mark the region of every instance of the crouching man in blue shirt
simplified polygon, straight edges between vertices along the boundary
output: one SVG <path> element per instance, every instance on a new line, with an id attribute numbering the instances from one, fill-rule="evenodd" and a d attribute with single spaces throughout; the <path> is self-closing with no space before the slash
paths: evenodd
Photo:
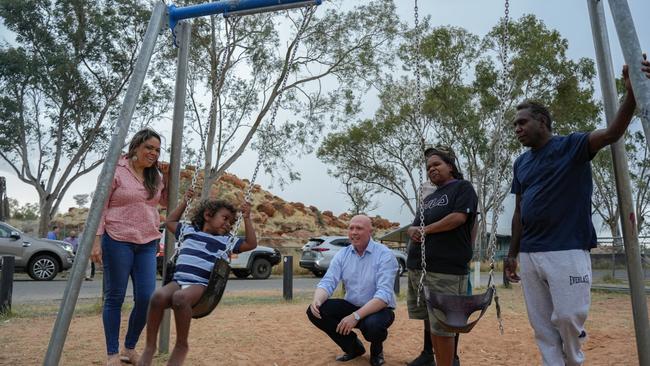
<path id="1" fill-rule="evenodd" d="M 394 320 L 394 309 L 396 305 L 393 287 L 399 264 L 390 250 L 382 244 L 374 242 L 371 238 L 372 230 L 371 220 L 367 216 L 359 215 L 351 219 L 348 230 L 348 235 L 352 244 L 337 253 L 331 262 L 328 271 L 318 285 L 314 295 L 313 301 L 307 310 L 307 316 L 314 325 L 323 331 L 344 351 L 343 355 L 337 357 L 335 361 L 344 362 L 365 354 L 365 349 L 352 328 L 358 328 L 370 345 L 370 365 L 375 366 L 384 364 L 383 343 L 388 334 L 388 329 Z M 345 290 L 345 299 L 329 299 L 341 280 Z"/>

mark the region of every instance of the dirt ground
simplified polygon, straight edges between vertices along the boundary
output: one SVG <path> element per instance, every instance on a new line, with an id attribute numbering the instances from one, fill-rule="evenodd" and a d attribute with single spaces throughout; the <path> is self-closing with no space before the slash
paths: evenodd
<path id="1" fill-rule="evenodd" d="M 305 314 L 310 295 L 303 292 L 291 303 L 282 302 L 280 293 L 266 292 L 233 295 L 227 292 L 219 307 L 209 317 L 193 321 L 190 333 L 190 352 L 186 365 L 341 365 L 333 360 L 341 351 L 325 335 L 310 324 Z M 540 360 L 527 319 L 520 287 L 499 291 L 503 313 L 505 334 L 500 335 L 493 306 L 470 334 L 462 335 L 460 343 L 460 357 L 462 365 L 539 365 Z M 592 307 L 587 326 L 589 338 L 584 347 L 588 365 L 638 365 L 629 295 L 594 293 Z M 51 315 L 26 318 L 14 317 L 0 322 L 0 365 L 41 365 L 46 352 L 55 317 Z M 105 361 L 105 350 L 101 316 L 95 312 L 90 315 L 76 315 L 71 323 L 60 365 L 102 365 Z M 403 295 L 398 303 L 395 322 L 391 328 L 384 348 L 387 365 L 403 365 L 419 353 L 422 345 L 422 322 L 408 319 Z M 362 357 L 349 362 L 345 366 L 368 365 L 368 353 Z M 167 355 L 159 355 L 154 362 L 158 365 L 164 365 Z M 125 332 L 127 316 L 123 316 L 122 338 Z M 137 349 L 141 352 L 144 340 L 142 337 Z M 172 346 L 175 333 L 172 326 Z"/>

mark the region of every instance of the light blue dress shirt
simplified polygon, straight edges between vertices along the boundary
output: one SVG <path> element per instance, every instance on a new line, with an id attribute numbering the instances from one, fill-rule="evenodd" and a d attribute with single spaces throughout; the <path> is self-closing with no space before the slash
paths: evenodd
<path id="1" fill-rule="evenodd" d="M 396 304 L 394 292 L 394 282 L 398 269 L 398 263 L 393 253 L 385 245 L 377 243 L 370 239 L 369 244 L 361 257 L 351 245 L 339 251 L 333 258 L 325 275 L 319 283 L 317 287 L 325 290 L 331 296 L 340 282 L 343 281 L 346 293 L 344 299 L 353 304 L 360 307 L 364 305 L 373 298 L 379 299 L 386 303 L 388 307 L 395 308 Z"/>

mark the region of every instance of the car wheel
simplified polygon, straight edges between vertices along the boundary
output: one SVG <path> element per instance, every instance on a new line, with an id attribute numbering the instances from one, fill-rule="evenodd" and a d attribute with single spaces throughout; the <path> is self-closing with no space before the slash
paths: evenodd
<path id="1" fill-rule="evenodd" d="M 238 269 L 233 269 L 232 271 L 234 275 L 238 278 L 245 278 L 249 276 L 250 274 L 250 272 L 246 270 Z"/>
<path id="2" fill-rule="evenodd" d="M 313 273 L 315 277 L 319 277 L 319 278 L 324 276 L 326 272 L 327 271 L 320 271 L 316 270 L 311 273 Z"/>
<path id="3" fill-rule="evenodd" d="M 406 268 L 405 264 L 403 260 L 398 260 L 398 270 L 399 276 L 402 276 L 404 273 L 406 269 Z"/>
<path id="4" fill-rule="evenodd" d="M 55 278 L 59 271 L 59 265 L 55 258 L 50 255 L 45 254 L 34 257 L 30 262 L 28 268 L 28 274 L 33 280 L 47 281 L 51 280 Z"/>
<path id="5" fill-rule="evenodd" d="M 252 274 L 253 278 L 258 279 L 265 279 L 269 277 L 271 273 L 272 267 L 270 263 L 267 259 L 263 258 L 258 258 L 253 262 L 252 269 Z"/>

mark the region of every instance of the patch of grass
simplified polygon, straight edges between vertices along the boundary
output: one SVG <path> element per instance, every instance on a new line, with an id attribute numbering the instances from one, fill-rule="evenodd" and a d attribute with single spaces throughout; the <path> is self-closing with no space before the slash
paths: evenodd
<path id="1" fill-rule="evenodd" d="M 401 302 L 405 302 L 407 299 L 407 293 L 406 289 L 402 290 L 401 288 L 399 294 L 396 294 L 396 301 Z"/>
<path id="2" fill-rule="evenodd" d="M 345 296 L 345 288 L 343 282 L 341 281 L 330 297 L 331 298 L 344 298 Z"/>
<path id="3" fill-rule="evenodd" d="M 608 284 L 621 284 L 625 282 L 612 276 L 611 273 L 607 273 L 601 278 L 600 282 Z"/>
<path id="4" fill-rule="evenodd" d="M 294 291 L 292 300 L 288 301 L 284 300 L 281 293 L 270 293 L 262 295 L 250 293 L 252 294 L 225 295 L 220 302 L 218 306 L 232 306 L 245 305 L 258 304 L 262 305 L 267 304 L 296 303 L 307 303 L 311 301 L 313 295 L 313 291 Z"/>
<path id="5" fill-rule="evenodd" d="M 269 304 L 296 303 L 309 303 L 313 295 L 313 291 L 309 291 L 294 291 L 292 300 L 288 301 L 284 300 L 281 292 L 251 293 L 245 293 L 234 295 L 228 295 L 224 296 L 218 306 L 234 306 L 256 304 L 262 305 Z M 0 323 L 19 318 L 32 318 L 56 316 L 60 308 L 59 302 L 46 302 L 42 303 L 23 304 L 12 307 L 11 311 L 0 314 Z M 100 315 L 102 311 L 102 304 L 101 299 L 82 299 L 77 302 L 74 313 L 75 316 L 93 316 Z M 123 313 L 127 313 L 131 311 L 133 307 L 133 303 L 127 300 L 124 304 L 122 309 Z"/>
<path id="6" fill-rule="evenodd" d="M 312 273 L 308 270 L 299 266 L 299 264 L 302 253 L 301 248 L 286 248 L 278 247 L 283 257 L 289 256 L 293 256 L 292 265 L 292 271 L 294 276 L 307 275 Z M 272 275 L 283 275 L 284 269 L 284 259 L 277 265 L 272 267 Z"/>
<path id="7" fill-rule="evenodd" d="M 42 303 L 36 303 L 14 305 L 9 313 L 0 314 L 0 321 L 4 321 L 13 318 L 33 318 L 54 316 L 60 311 L 60 303 L 56 302 L 46 302 Z M 102 304 L 101 299 L 80 299 L 77 303 L 75 307 L 74 315 L 79 316 L 91 316 L 101 314 L 102 310 Z M 130 311 L 133 306 L 131 302 L 125 302 L 123 306 L 123 311 Z"/>

